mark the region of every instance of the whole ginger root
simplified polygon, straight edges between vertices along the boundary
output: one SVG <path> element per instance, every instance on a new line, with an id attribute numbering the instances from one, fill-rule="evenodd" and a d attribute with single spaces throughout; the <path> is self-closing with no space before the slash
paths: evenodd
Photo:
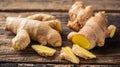
<path id="1" fill-rule="evenodd" d="M 79 0 L 77 3 L 76 1 L 70 9 L 69 12 L 70 21 L 69 19 L 67 26 L 71 29 L 75 31 L 79 31 L 85 24 L 88 19 L 93 15 L 93 7 L 89 5 L 90 6 L 85 7 L 84 3 L 83 2 L 79 2 Z"/>
<path id="2" fill-rule="evenodd" d="M 50 45 L 54 47 L 58 47 L 62 45 L 62 40 L 61 36 L 58 31 L 61 31 L 62 27 L 61 29 L 61 22 L 59 20 L 55 19 L 50 20 L 51 18 L 49 14 L 49 17 L 46 19 L 49 19 L 49 21 L 47 20 L 46 22 L 45 16 L 41 19 L 43 20 L 44 18 L 44 21 L 40 21 L 39 19 L 35 20 L 31 20 L 34 19 L 35 19 L 35 18 L 31 18 L 31 19 L 29 18 L 35 16 L 33 15 L 31 16 L 30 16 L 26 18 L 9 17 L 8 18 L 7 16 L 5 30 L 11 31 L 16 34 L 16 37 L 12 39 L 12 45 L 14 49 L 18 50 L 22 50 L 26 48 L 30 42 L 30 39 L 37 41 L 43 45 L 47 45 L 46 44 Z M 36 18 L 37 18 L 42 16 L 37 16 Z M 59 27 L 57 26 L 58 24 L 59 26 Z"/>
<path id="3" fill-rule="evenodd" d="M 105 40 L 105 38 L 111 37 L 111 39 L 114 35 L 116 30 L 116 26 L 112 25 L 109 25 L 108 27 L 107 22 L 107 18 L 104 11 L 100 12 L 99 12 L 94 15 L 96 16 L 93 16 L 89 19 L 88 20 L 84 26 L 82 27 L 83 28 L 78 31 L 80 32 L 72 32 L 68 34 L 68 39 L 70 40 L 75 44 L 77 44 L 84 48 L 89 49 L 87 50 L 94 48 L 96 46 L 101 46 L 99 47 L 104 46 Z"/>

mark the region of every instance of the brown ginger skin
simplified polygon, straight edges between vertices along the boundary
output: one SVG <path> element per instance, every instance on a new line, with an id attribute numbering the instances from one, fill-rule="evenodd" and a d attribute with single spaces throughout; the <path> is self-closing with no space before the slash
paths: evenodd
<path id="1" fill-rule="evenodd" d="M 45 23 L 42 21 L 33 20 L 25 18 L 9 17 L 6 19 L 6 25 L 5 30 L 11 31 L 16 34 L 18 35 L 12 40 L 12 44 L 13 48 L 15 48 L 17 50 L 21 50 L 25 49 L 30 42 L 30 39 L 37 41 L 43 45 L 44 45 L 48 44 L 52 46 L 57 47 L 61 46 L 62 42 L 61 36 L 60 36 L 59 32 L 54 29 L 51 27 L 50 27 L 48 23 Z M 24 33 L 26 34 L 23 34 Z"/>
<path id="2" fill-rule="evenodd" d="M 60 32 L 62 31 L 62 27 L 61 23 L 55 16 L 47 14 L 40 13 L 38 14 L 31 15 L 27 17 L 29 19 L 42 21 L 46 23 L 51 27 L 56 30 Z"/>
<path id="3" fill-rule="evenodd" d="M 42 21 L 47 21 L 56 19 L 56 17 L 48 14 L 41 13 L 37 14 L 31 15 L 26 18 L 31 19 Z"/>
<path id="4" fill-rule="evenodd" d="M 69 33 L 68 38 L 68 39 L 72 41 L 73 43 L 78 44 L 83 47 L 89 50 L 90 49 L 94 48 L 96 46 L 100 46 L 100 47 L 104 45 L 105 41 L 105 38 L 112 37 L 114 36 L 116 28 L 114 25 L 109 25 L 108 27 L 107 22 L 107 18 L 105 14 L 105 12 L 99 12 L 94 15 L 96 16 L 92 16 L 86 23 L 83 28 L 78 31 L 80 32 L 73 32 Z"/>
<path id="5" fill-rule="evenodd" d="M 15 50 L 21 50 L 21 48 L 24 49 L 28 46 L 30 42 L 30 38 L 28 33 L 23 29 L 21 29 L 17 31 L 17 33 L 16 38 L 15 36 L 12 40 L 12 45 L 13 43 L 12 48 L 13 46 Z"/>
<path id="6" fill-rule="evenodd" d="M 69 14 L 70 20 L 68 22 L 67 26 L 71 29 L 75 31 L 79 31 L 79 29 L 81 29 L 85 24 L 88 19 L 92 16 L 93 12 L 93 7 L 91 6 L 90 5 L 85 7 L 84 3 L 82 2 L 75 2 L 71 8 L 70 7 Z"/>

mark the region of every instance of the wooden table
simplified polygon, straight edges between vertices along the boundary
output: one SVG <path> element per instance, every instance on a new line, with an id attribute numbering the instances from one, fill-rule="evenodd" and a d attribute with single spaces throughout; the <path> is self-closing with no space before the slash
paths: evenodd
<path id="1" fill-rule="evenodd" d="M 117 26 L 117 31 L 115 35 L 112 39 L 106 39 L 106 41 L 105 46 L 100 48 L 98 47 L 95 48 L 90 51 L 97 55 L 97 57 L 96 59 L 88 60 L 81 59 L 81 60 L 80 64 L 73 64 L 65 60 L 60 60 L 60 58 L 58 57 L 60 49 L 61 48 L 55 48 L 57 51 L 56 55 L 53 57 L 47 57 L 47 58 L 39 56 L 31 47 L 31 44 L 37 44 L 37 42 L 33 41 L 31 43 L 27 49 L 22 51 L 15 51 L 11 46 L 11 41 L 14 36 L 15 38 L 15 34 L 12 34 L 14 33 L 8 31 L 4 31 L 5 21 L 6 17 L 11 16 L 16 16 L 16 17 L 20 15 L 23 17 L 27 17 L 26 16 L 38 13 L 48 13 L 53 15 L 60 19 L 62 22 L 63 27 L 63 31 L 61 33 L 63 40 L 63 46 L 72 46 L 72 42 L 68 41 L 66 37 L 69 32 L 71 31 L 70 29 L 66 27 L 67 21 L 69 20 L 68 11 L 71 6 L 76 0 L 4 0 L 0 0 L 0 67 L 4 66 L 9 67 L 7 66 L 13 67 L 17 67 L 15 66 L 22 67 L 33 67 L 31 66 L 38 67 L 51 67 L 56 66 L 54 67 L 59 67 L 66 66 L 64 67 L 79 66 L 92 66 L 94 65 L 99 67 L 100 66 L 108 66 L 106 65 L 115 66 L 119 66 L 120 62 L 120 0 L 80 0 L 83 1 L 87 4 L 85 5 L 93 5 L 94 7 L 95 12 L 100 11 L 106 11 L 108 18 L 108 20 L 109 24 L 113 24 Z"/>

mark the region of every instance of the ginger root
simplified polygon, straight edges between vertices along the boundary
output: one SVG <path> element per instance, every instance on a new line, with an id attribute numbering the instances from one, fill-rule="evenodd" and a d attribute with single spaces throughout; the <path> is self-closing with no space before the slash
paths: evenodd
<path id="1" fill-rule="evenodd" d="M 84 48 L 89 50 L 90 49 L 94 48 L 96 46 L 101 46 L 99 47 L 104 46 L 105 40 L 105 38 L 112 37 L 114 36 L 116 30 L 116 26 L 112 25 L 109 25 L 108 27 L 107 22 L 107 18 L 104 11 L 103 12 L 99 12 L 94 15 L 96 16 L 93 16 L 89 19 L 88 20 L 86 23 L 79 32 L 73 32 L 69 33 L 68 38 L 70 40 L 75 44 L 77 44 Z"/>
<path id="2" fill-rule="evenodd" d="M 80 57 L 85 59 L 89 59 L 96 58 L 96 56 L 92 53 L 85 49 L 76 44 L 73 44 L 72 51 L 74 54 Z"/>
<path id="3" fill-rule="evenodd" d="M 46 44 L 50 45 L 54 47 L 58 47 L 62 45 L 62 40 L 61 36 L 58 31 L 51 27 L 52 25 L 50 27 L 50 23 L 49 24 L 44 22 L 46 22 L 46 21 L 42 21 L 34 20 L 26 18 L 9 17 L 8 17 L 7 16 L 5 30 L 11 31 L 16 34 L 18 35 L 12 40 L 12 44 L 13 48 L 15 48 L 17 50 L 22 50 L 26 48 L 30 42 L 30 38 L 33 40 L 37 41 L 43 45 L 47 45 Z M 55 21 L 50 20 L 50 21 L 47 22 L 50 22 L 54 24 Z M 57 25 L 53 25 L 54 28 L 54 26 L 57 27 Z M 58 22 L 61 24 L 59 20 Z"/>
<path id="4" fill-rule="evenodd" d="M 36 14 L 28 16 L 28 17 L 26 18 L 35 20 L 44 21 L 55 20 L 57 18 L 54 16 L 48 14 L 40 13 L 38 14 Z"/>
<path id="5" fill-rule="evenodd" d="M 62 31 L 62 27 L 61 22 L 57 19 L 55 18 L 57 17 L 47 14 L 40 13 L 38 14 L 31 15 L 27 17 L 29 19 L 42 21 L 48 24 L 49 25 L 51 25 L 49 26 L 56 30 L 60 32 Z"/>
<path id="6" fill-rule="evenodd" d="M 47 46 L 39 45 L 32 45 L 32 48 L 41 56 L 45 56 L 45 57 L 49 56 L 53 56 L 55 54 L 56 50 L 48 47 Z"/>
<path id="7" fill-rule="evenodd" d="M 79 58 L 76 57 L 73 53 L 70 47 L 62 47 L 61 53 L 60 54 L 60 58 L 63 59 L 70 61 L 73 63 L 77 63 L 77 65 L 80 61 Z"/>
<path id="8" fill-rule="evenodd" d="M 75 2 L 75 4 L 72 4 L 74 5 L 70 8 L 69 12 L 70 22 L 69 20 L 67 26 L 71 29 L 73 29 L 75 31 L 79 31 L 85 24 L 88 19 L 92 16 L 93 12 L 93 7 L 89 5 L 90 6 L 85 7 L 84 3 L 82 2 Z"/>
<path id="9" fill-rule="evenodd" d="M 17 31 L 17 33 L 16 37 L 12 39 L 12 44 L 13 42 L 12 47 L 16 50 L 20 50 L 24 49 L 29 45 L 30 41 L 29 34 L 23 29 L 21 29 Z"/>

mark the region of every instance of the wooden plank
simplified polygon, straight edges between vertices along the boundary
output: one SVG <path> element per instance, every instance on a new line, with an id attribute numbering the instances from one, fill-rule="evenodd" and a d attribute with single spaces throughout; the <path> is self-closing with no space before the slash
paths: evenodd
<path id="1" fill-rule="evenodd" d="M 85 2 L 86 5 L 93 5 L 95 10 L 99 10 L 114 11 L 120 11 L 120 6 L 119 8 L 120 4 L 120 0 L 98 0 L 100 1 L 96 0 L 0 0 L 0 11 L 19 11 L 17 12 L 22 11 L 66 11 L 64 12 L 68 11 L 72 4 L 76 1 L 81 1 Z"/>
<path id="2" fill-rule="evenodd" d="M 64 64 L 70 64 L 70 62 L 64 60 L 60 60 L 60 58 L 58 56 L 60 52 L 60 48 L 54 48 L 58 51 L 57 52 L 54 57 L 49 57 L 47 58 L 39 56 L 31 47 L 31 45 L 37 43 L 38 45 L 38 42 L 32 41 L 28 48 L 26 50 L 20 51 L 15 51 L 11 46 L 11 40 L 15 35 L 12 33 L 8 31 L 4 31 L 3 29 L 5 25 L 5 18 L 9 16 L 15 16 L 17 17 L 18 15 L 22 15 L 22 17 L 25 17 L 32 14 L 39 13 L 37 12 L 28 12 L 18 13 L 4 12 L 0 12 L 0 18 L 1 16 L 0 21 L 0 62 L 17 62 L 15 63 L 23 62 L 28 63 L 26 62 L 31 63 L 49 63 L 53 64 L 51 63 Z M 94 53 L 97 55 L 97 59 L 87 60 L 83 60 L 82 58 L 80 64 L 120 64 L 120 37 L 119 39 L 120 35 L 119 33 L 120 31 L 120 21 L 119 23 L 120 19 L 119 20 L 120 16 L 120 13 L 107 13 L 108 18 L 109 20 L 109 24 L 113 24 L 117 26 L 117 33 L 116 33 L 114 38 L 112 39 L 106 39 L 106 41 L 105 46 L 100 48 L 98 47 L 97 47 L 90 51 Z M 69 18 L 67 13 L 66 12 L 62 13 L 64 12 L 49 12 L 51 14 L 54 15 L 62 21 L 63 29 L 63 31 L 61 33 L 63 40 L 63 46 L 72 46 L 72 43 L 71 42 L 67 40 L 67 35 L 71 30 L 66 27 L 67 22 Z M 44 13 L 48 13 L 48 12 L 44 12 Z"/>
<path id="3" fill-rule="evenodd" d="M 1 64 L 0 62 L 0 67 L 119 67 L 119 65 L 82 65 L 68 64 L 39 64 L 25 63 L 3 63 Z"/>

